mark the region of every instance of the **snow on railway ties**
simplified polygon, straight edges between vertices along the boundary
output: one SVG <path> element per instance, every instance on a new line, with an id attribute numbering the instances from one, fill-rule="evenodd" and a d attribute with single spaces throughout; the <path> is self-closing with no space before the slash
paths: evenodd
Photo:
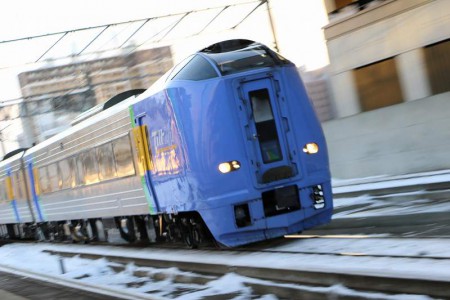
<path id="1" fill-rule="evenodd" d="M 283 259 L 294 262 L 312 260 L 320 260 L 321 256 L 328 255 L 333 256 L 337 253 L 297 253 L 286 251 L 245 251 L 228 250 L 214 251 L 172 251 L 174 255 L 168 255 L 170 250 L 164 249 L 166 259 L 147 258 L 96 253 L 89 253 L 88 249 L 82 253 L 76 252 L 53 250 L 47 250 L 48 253 L 65 257 L 78 256 L 82 258 L 94 259 L 105 258 L 112 263 L 115 263 L 118 271 L 122 270 L 130 263 L 140 267 L 148 267 L 161 269 L 161 272 L 152 273 L 152 279 L 159 278 L 165 279 L 164 270 L 174 267 L 188 273 L 175 276 L 172 280 L 182 283 L 192 283 L 204 285 L 228 274 L 233 274 L 244 277 L 244 284 L 260 295 L 269 293 L 274 294 L 281 298 L 304 297 L 309 294 L 318 297 L 332 293 L 338 294 L 343 291 L 332 291 L 338 286 L 344 286 L 350 289 L 362 292 L 374 292 L 392 294 L 410 294 L 427 295 L 433 297 L 450 297 L 448 286 L 450 286 L 450 278 L 417 278 L 413 275 L 409 276 L 405 275 L 401 276 L 395 272 L 383 274 L 379 272 L 365 272 L 345 269 L 340 271 L 332 266 L 328 269 L 312 268 L 294 269 L 284 268 L 276 264 L 273 268 L 242 264 L 242 257 L 249 256 L 257 256 L 253 261 L 258 261 L 257 255 L 272 256 L 269 260 Z M 345 259 L 360 260 L 360 262 L 353 261 L 352 264 L 364 264 L 369 256 L 372 261 L 380 260 L 380 264 L 386 264 L 387 259 L 391 265 L 400 259 L 424 260 L 428 263 L 434 260 L 448 264 L 450 259 L 444 256 L 431 257 L 383 255 L 357 255 L 347 254 Z M 139 271 L 134 275 L 145 277 L 150 275 L 144 271 Z M 225 255 L 229 263 L 225 263 L 217 257 Z M 267 258 L 263 265 L 268 266 Z M 158 249 L 149 249 L 148 251 L 158 251 Z M 205 258 L 203 262 L 201 256 Z"/>

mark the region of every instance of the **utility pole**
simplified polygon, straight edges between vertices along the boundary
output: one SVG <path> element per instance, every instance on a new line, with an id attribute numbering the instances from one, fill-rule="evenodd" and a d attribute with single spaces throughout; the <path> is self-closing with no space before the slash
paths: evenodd
<path id="1" fill-rule="evenodd" d="M 278 42 L 276 33 L 275 31 L 273 19 L 269 2 L 269 0 L 266 0 L 266 2 L 268 14 L 269 21 L 273 38 L 274 46 L 274 50 L 277 52 L 279 52 Z"/>

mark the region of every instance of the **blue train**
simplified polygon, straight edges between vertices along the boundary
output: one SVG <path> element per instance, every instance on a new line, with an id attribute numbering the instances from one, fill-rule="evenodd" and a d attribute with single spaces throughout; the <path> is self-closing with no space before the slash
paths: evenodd
<path id="1" fill-rule="evenodd" d="M 73 122 L 71 128 L 31 148 L 15 153 L 0 163 L 0 235 L 9 238 L 36 238 L 48 240 L 111 241 L 117 238 L 131 242 L 139 241 L 180 240 L 192 248 L 207 240 L 212 240 L 223 246 L 232 247 L 299 232 L 330 221 L 333 205 L 326 143 L 319 123 L 294 64 L 262 44 L 247 40 L 229 40 L 212 45 L 190 56 L 173 68 L 146 91 L 125 94 L 89 111 Z"/>

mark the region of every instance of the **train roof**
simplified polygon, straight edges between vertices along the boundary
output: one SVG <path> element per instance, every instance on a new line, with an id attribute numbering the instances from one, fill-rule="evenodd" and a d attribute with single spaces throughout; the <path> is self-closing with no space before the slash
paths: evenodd
<path id="1" fill-rule="evenodd" d="M 169 81 L 171 81 L 180 71 L 193 62 L 192 58 L 198 55 L 203 55 L 209 58 L 209 63 L 215 64 L 215 69 L 221 73 L 216 75 L 217 77 L 256 68 L 271 67 L 277 65 L 293 64 L 291 62 L 261 43 L 249 40 L 241 39 L 236 39 L 219 42 L 211 45 L 198 51 L 179 64 L 173 67 L 154 83 L 147 91 L 141 90 L 128 98 L 129 94 L 125 93 L 122 96 L 118 95 L 110 99 L 109 104 L 104 103 L 94 107 L 78 116 L 72 123 L 73 126 L 54 136 L 26 150 L 25 156 L 48 146 L 84 128 L 101 121 L 118 112 L 127 108 L 131 105 L 156 93 L 164 89 Z M 0 166 L 8 162 L 16 160 L 23 156 L 23 151 L 15 155 L 0 162 Z"/>
<path id="2" fill-rule="evenodd" d="M 79 115 L 71 122 L 71 126 L 72 126 L 81 122 L 86 119 L 91 117 L 96 114 L 113 106 L 133 96 L 137 96 L 145 92 L 145 89 L 132 89 L 134 90 L 129 90 L 118 94 L 114 96 L 105 102 L 99 104 L 84 112 Z"/>
<path id="3" fill-rule="evenodd" d="M 51 144 L 63 139 L 83 129 L 101 121 L 121 111 L 128 109 L 129 106 L 141 100 L 142 98 L 138 96 L 132 96 L 113 106 L 108 109 L 101 111 L 94 115 L 86 119 L 63 131 L 37 145 L 30 148 L 26 151 L 26 155 L 33 153 L 46 147 Z"/>
<path id="4" fill-rule="evenodd" d="M 257 69 L 274 67 L 285 65 L 292 65 L 294 64 L 263 44 L 249 40 L 239 39 L 235 39 L 216 43 L 205 48 L 192 55 L 174 67 L 171 71 L 167 81 L 178 80 L 184 80 L 199 81 Z"/>
<path id="5" fill-rule="evenodd" d="M 20 148 L 6 154 L 0 162 L 0 168 L 2 168 L 10 164 L 15 162 L 20 159 L 29 148 Z"/>

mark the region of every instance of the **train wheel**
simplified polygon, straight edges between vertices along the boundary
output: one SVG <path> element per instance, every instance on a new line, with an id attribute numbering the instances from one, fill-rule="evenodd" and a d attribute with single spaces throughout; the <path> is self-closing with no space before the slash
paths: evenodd
<path id="1" fill-rule="evenodd" d="M 192 237 L 194 248 L 198 248 L 202 241 L 202 234 L 200 229 L 197 225 L 193 225 L 191 233 L 192 233 Z"/>
<path id="2" fill-rule="evenodd" d="M 198 226 L 189 224 L 189 225 L 185 227 L 183 234 L 184 241 L 187 246 L 192 249 L 197 249 L 202 241 L 201 232 Z"/>

